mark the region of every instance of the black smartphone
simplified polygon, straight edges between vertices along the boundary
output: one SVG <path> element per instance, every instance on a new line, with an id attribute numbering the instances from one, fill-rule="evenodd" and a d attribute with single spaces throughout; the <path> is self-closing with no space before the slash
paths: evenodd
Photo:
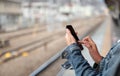
<path id="1" fill-rule="evenodd" d="M 80 40 L 79 39 L 74 30 L 72 26 L 73 25 L 66 25 L 66 28 L 69 29 L 74 38 L 75 38 L 76 42 Z M 80 43 L 79 46 L 82 51 L 83 49 L 83 47 Z"/>

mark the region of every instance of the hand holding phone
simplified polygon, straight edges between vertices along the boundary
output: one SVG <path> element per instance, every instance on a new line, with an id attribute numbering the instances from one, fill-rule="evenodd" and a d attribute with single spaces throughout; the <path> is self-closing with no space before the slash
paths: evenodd
<path id="1" fill-rule="evenodd" d="M 66 28 L 70 30 L 71 34 L 72 34 L 76 41 L 77 43 L 79 40 L 79 39 L 74 30 L 72 26 L 71 25 L 67 25 Z M 79 46 L 82 51 L 83 49 L 83 47 L 80 43 Z"/>

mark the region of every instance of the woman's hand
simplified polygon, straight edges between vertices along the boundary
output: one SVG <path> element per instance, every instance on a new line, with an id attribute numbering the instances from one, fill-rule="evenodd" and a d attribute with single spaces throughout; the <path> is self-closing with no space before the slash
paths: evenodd
<path id="1" fill-rule="evenodd" d="M 83 44 L 87 47 L 91 56 L 94 60 L 97 64 L 98 63 L 102 60 L 102 57 L 99 53 L 96 45 L 92 39 L 88 36 L 84 38 L 83 39 L 83 40 L 78 42 L 78 43 Z M 69 30 L 67 29 L 66 28 L 66 33 L 65 37 L 67 45 L 72 45 L 70 44 L 76 43 L 76 41 Z"/>
<path id="2" fill-rule="evenodd" d="M 66 28 L 66 33 L 65 37 L 67 45 L 72 45 L 70 44 L 76 43 L 76 41 L 69 30 L 67 29 Z"/>
<path id="3" fill-rule="evenodd" d="M 77 42 L 83 44 L 88 48 L 88 49 L 91 56 L 94 60 L 97 64 L 98 63 L 102 60 L 102 57 L 99 53 L 96 45 L 92 39 L 88 36 L 84 38 L 82 39 L 84 40 Z"/>

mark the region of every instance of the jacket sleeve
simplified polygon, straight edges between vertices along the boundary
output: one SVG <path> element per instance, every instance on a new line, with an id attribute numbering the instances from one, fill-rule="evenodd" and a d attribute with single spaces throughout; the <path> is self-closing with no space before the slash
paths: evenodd
<path id="1" fill-rule="evenodd" d="M 86 59 L 82 56 L 81 51 L 77 43 L 73 43 L 75 44 L 72 44 L 65 49 L 66 52 L 67 50 L 68 54 L 67 58 L 70 63 L 74 69 L 76 74 L 76 76 L 100 76 L 100 73 L 90 66 L 88 62 L 86 61 L 88 60 L 84 60 Z"/>

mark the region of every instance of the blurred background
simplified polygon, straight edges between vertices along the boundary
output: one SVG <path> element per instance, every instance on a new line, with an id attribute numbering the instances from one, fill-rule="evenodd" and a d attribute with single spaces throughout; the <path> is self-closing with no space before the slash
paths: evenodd
<path id="1" fill-rule="evenodd" d="M 107 54 L 112 45 L 113 45 L 119 41 L 120 35 L 120 1 L 118 0 L 0 0 L 0 76 L 75 76 L 74 70 L 67 69 L 63 69 L 61 66 L 66 60 L 60 58 L 61 54 L 66 46 L 65 40 L 64 35 L 65 37 L 65 29 L 66 25 L 72 25 L 77 32 L 80 39 L 88 35 L 90 35 L 97 45 L 98 48 L 101 55 L 104 56 Z M 84 50 L 82 52 L 85 57 L 88 61 L 91 66 L 92 66 L 94 62 L 90 56 L 86 48 L 84 46 Z"/>

